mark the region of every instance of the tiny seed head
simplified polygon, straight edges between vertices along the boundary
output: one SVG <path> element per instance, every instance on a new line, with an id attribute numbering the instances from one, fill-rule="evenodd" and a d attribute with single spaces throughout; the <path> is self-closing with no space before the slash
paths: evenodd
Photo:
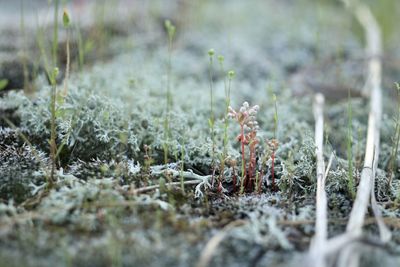
<path id="1" fill-rule="evenodd" d="M 69 14 L 66 9 L 64 9 L 63 14 L 63 26 L 66 28 L 68 28 L 70 24 L 70 18 Z"/>
<path id="2" fill-rule="evenodd" d="M 53 70 L 53 77 L 56 78 L 58 76 L 59 72 L 58 66 L 57 68 L 56 66 Z"/>

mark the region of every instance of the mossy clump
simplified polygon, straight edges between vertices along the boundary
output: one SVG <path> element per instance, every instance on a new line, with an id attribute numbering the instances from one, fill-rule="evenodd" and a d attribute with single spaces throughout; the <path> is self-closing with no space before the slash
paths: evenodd
<path id="1" fill-rule="evenodd" d="M 20 203 L 33 196 L 45 181 L 46 174 L 44 167 L 48 160 L 44 153 L 26 144 L 20 144 L 19 137 L 17 132 L 8 128 L 0 128 L 0 138 L 2 141 L 0 144 L 0 199 L 5 202 L 12 201 L 16 203 Z"/>

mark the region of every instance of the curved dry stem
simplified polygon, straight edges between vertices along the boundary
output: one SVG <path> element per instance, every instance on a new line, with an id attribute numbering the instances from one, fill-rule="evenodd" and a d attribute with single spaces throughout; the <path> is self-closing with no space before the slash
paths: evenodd
<path id="1" fill-rule="evenodd" d="M 323 128 L 324 122 L 323 118 L 324 98 L 323 94 L 318 94 L 315 96 L 314 107 L 315 129 L 316 157 L 317 157 L 317 183 L 316 206 L 316 210 L 315 235 L 310 248 L 310 255 L 312 259 L 311 261 L 314 267 L 326 267 L 325 253 L 321 252 L 321 248 L 324 248 L 327 240 L 327 200 L 325 188 L 325 164 L 323 156 Z"/>
<path id="2" fill-rule="evenodd" d="M 220 231 L 209 240 L 204 248 L 201 253 L 199 261 L 196 266 L 197 267 L 205 267 L 209 266 L 209 264 L 216 250 L 219 245 L 224 239 L 231 229 L 232 229 L 238 226 L 244 225 L 247 221 L 243 220 L 237 220 L 232 222 L 227 225 Z"/>
<path id="3" fill-rule="evenodd" d="M 382 110 L 381 75 L 382 65 L 381 67 L 382 41 L 380 28 L 376 20 L 368 7 L 362 3 L 358 3 L 353 6 L 355 15 L 358 20 L 364 29 L 367 46 L 366 50 L 368 61 L 368 76 L 364 90 L 368 91 L 370 96 L 370 111 L 368 119 L 368 127 L 366 149 L 364 164 L 361 174 L 361 178 L 356 197 L 347 226 L 347 233 L 357 236 L 361 236 L 365 217 L 371 196 L 374 194 L 373 187 L 379 155 L 380 145 L 380 123 L 382 115 Z M 347 249 L 342 251 L 339 258 L 339 266 L 344 266 L 355 267 L 359 266 L 359 256 L 356 246 L 352 245 Z M 379 213 L 375 213 L 381 229 L 384 225 Z M 385 233 L 381 231 L 381 238 L 389 240 L 388 229 Z M 373 195 L 372 200 L 375 212 L 377 211 Z"/>

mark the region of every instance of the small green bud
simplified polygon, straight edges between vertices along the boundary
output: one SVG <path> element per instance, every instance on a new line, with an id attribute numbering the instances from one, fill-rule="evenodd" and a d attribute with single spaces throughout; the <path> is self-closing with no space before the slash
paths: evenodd
<path id="1" fill-rule="evenodd" d="M 165 20 L 164 24 L 166 29 L 170 28 L 172 24 L 170 20 Z"/>
<path id="2" fill-rule="evenodd" d="M 6 89 L 4 88 L 8 85 L 9 81 L 6 79 L 0 79 L 0 90 Z"/>
<path id="3" fill-rule="evenodd" d="M 55 80 L 59 74 L 59 70 L 58 67 L 55 67 L 53 70 L 52 75 Z"/>
<path id="4" fill-rule="evenodd" d="M 66 9 L 64 9 L 63 14 L 63 26 L 66 28 L 68 28 L 70 24 L 70 17 Z"/>
<path id="5" fill-rule="evenodd" d="M 49 73 L 49 80 L 51 85 L 55 85 L 56 84 L 56 80 L 59 73 L 59 69 L 56 67 L 51 71 L 53 72 Z"/>
<path id="6" fill-rule="evenodd" d="M 233 70 L 229 70 L 231 71 L 228 71 L 228 75 L 229 79 L 231 79 L 235 77 L 235 72 Z"/>
<path id="7" fill-rule="evenodd" d="M 396 86 L 398 91 L 400 91 L 400 83 L 396 82 L 395 83 Z"/>
<path id="8" fill-rule="evenodd" d="M 109 168 L 106 164 L 102 164 L 100 167 L 100 170 L 102 174 L 105 174 L 109 169 Z"/>
<path id="9" fill-rule="evenodd" d="M 276 94 L 273 94 L 273 101 L 276 102 L 277 100 Z"/>
<path id="10" fill-rule="evenodd" d="M 218 57 L 218 61 L 222 64 L 224 61 L 224 56 L 220 55 Z"/>
<path id="11" fill-rule="evenodd" d="M 169 39 L 172 40 L 174 36 L 176 31 L 176 27 L 172 24 L 170 20 L 165 20 L 164 24 L 168 34 Z"/>
<path id="12" fill-rule="evenodd" d="M 215 53 L 214 49 L 209 49 L 208 54 L 210 57 L 213 57 Z"/>

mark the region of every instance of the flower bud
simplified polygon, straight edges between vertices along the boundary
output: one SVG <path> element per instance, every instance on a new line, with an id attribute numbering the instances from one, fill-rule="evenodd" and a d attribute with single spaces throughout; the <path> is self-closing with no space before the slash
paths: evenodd
<path id="1" fill-rule="evenodd" d="M 66 28 L 68 28 L 70 24 L 70 17 L 66 9 L 64 9 L 63 14 L 63 26 Z"/>

